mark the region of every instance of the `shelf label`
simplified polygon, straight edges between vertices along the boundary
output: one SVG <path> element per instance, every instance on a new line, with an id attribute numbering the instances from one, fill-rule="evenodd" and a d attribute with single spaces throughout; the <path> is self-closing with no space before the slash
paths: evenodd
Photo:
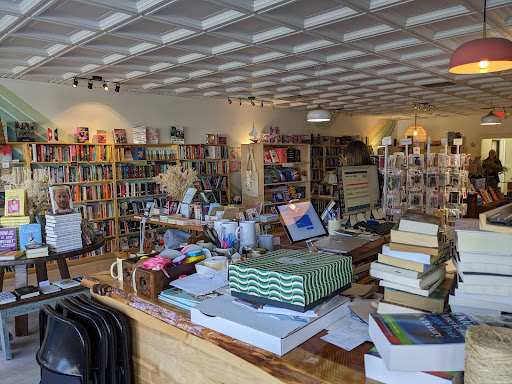
<path id="1" fill-rule="evenodd" d="M 382 140 L 382 145 L 392 145 L 392 140 L 391 136 L 386 136 L 388 137 L 383 137 Z"/>
<path id="2" fill-rule="evenodd" d="M 151 165 L 152 163 L 151 159 L 150 161 L 149 159 L 147 162 L 148 165 Z"/>
<path id="3" fill-rule="evenodd" d="M 79 166 L 78 165 L 78 162 L 76 161 L 72 162 L 71 162 L 70 166 L 75 167 Z"/>
<path id="4" fill-rule="evenodd" d="M 453 144 L 457 146 L 458 145 L 462 145 L 463 143 L 463 139 L 461 138 L 454 138 L 453 143 Z"/>
<path id="5" fill-rule="evenodd" d="M 401 145 L 403 146 L 408 145 L 412 145 L 412 140 L 411 138 L 407 138 L 405 139 L 401 139 Z"/>

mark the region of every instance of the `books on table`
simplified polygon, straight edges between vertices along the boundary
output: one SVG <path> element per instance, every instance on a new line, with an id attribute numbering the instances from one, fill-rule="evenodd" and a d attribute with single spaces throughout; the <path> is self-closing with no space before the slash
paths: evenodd
<path id="1" fill-rule="evenodd" d="M 464 371 L 465 345 L 464 334 L 469 327 L 481 323 L 473 318 L 461 313 L 451 314 L 406 314 L 382 315 L 374 314 L 370 315 L 369 332 L 371 338 L 383 359 L 387 368 L 393 371 Z"/>
<path id="2" fill-rule="evenodd" d="M 27 244 L 38 244 L 42 243 L 42 236 L 41 225 L 36 223 L 31 223 L 33 224 L 28 224 L 20 225 L 19 230 L 19 237 L 20 249 L 24 249 Z"/>
<path id="3" fill-rule="evenodd" d="M 68 213 L 70 214 L 58 215 L 45 214 L 46 224 L 45 228 L 46 234 L 46 242 L 50 250 L 56 252 L 64 252 L 82 248 L 83 245 L 82 240 L 81 217 L 80 213 Z"/>
<path id="4" fill-rule="evenodd" d="M 450 371 L 444 372 L 412 372 L 392 371 L 387 368 L 385 363 L 376 348 L 372 348 L 369 352 L 364 355 L 365 377 L 388 384 L 457 384 L 462 384 L 462 376 L 461 372 L 454 372 Z"/>
<path id="5" fill-rule="evenodd" d="M 424 253 L 412 251 L 407 251 L 393 250 L 395 243 L 391 243 L 382 246 L 382 254 L 389 256 L 424 264 L 429 264 L 433 263 L 441 257 L 445 255 L 449 254 L 449 245 L 444 243 L 438 248 L 433 248 L 436 249 L 436 253 L 433 255 L 429 253 Z"/>
<path id="6" fill-rule="evenodd" d="M 43 294 L 49 294 L 61 291 L 62 289 L 54 284 L 53 283 L 51 284 L 41 286 L 40 284 L 39 289 Z"/>
<path id="7" fill-rule="evenodd" d="M 47 245 L 40 243 L 38 244 L 27 244 L 25 247 L 25 251 L 26 257 L 27 259 L 34 258 L 45 257 L 49 255 L 49 249 Z"/>
<path id="8" fill-rule="evenodd" d="M 26 253 L 22 250 L 2 250 L 4 251 L 0 251 L 0 261 L 10 261 L 15 260 L 20 257 L 24 255 Z"/>
<path id="9" fill-rule="evenodd" d="M 433 283 L 433 284 L 425 288 L 417 288 L 406 285 L 401 284 L 385 280 L 381 280 L 379 283 L 380 287 L 390 288 L 402 291 L 407 292 L 426 297 L 432 294 L 437 287 L 443 282 L 442 278 Z"/>
<path id="10" fill-rule="evenodd" d="M 11 303 L 16 301 L 16 296 L 11 292 L 0 292 L 0 305 L 7 304 Z"/>
<path id="11" fill-rule="evenodd" d="M 370 271 L 371 276 L 377 279 L 381 279 L 386 281 L 408 286 L 414 288 L 424 289 L 430 286 L 437 281 L 444 278 L 446 274 L 446 265 L 440 265 L 425 274 L 415 278 L 406 276 L 407 270 L 393 267 L 387 268 L 383 268 L 384 265 L 379 264 L 378 262 L 373 262 Z M 383 271 L 383 269 L 388 269 L 388 271 Z M 411 274 L 417 272 L 411 271 Z"/>
<path id="12" fill-rule="evenodd" d="M 390 238 L 392 243 L 396 243 L 413 245 L 422 247 L 435 248 L 439 247 L 439 239 L 438 235 L 429 235 L 418 233 L 407 232 L 399 230 L 399 223 L 397 223 L 390 232 Z"/>
<path id="13" fill-rule="evenodd" d="M 23 287 L 19 288 L 17 288 L 12 292 L 20 299 L 25 299 L 37 296 L 41 293 L 40 292 L 35 286 L 31 285 Z"/>
<path id="14" fill-rule="evenodd" d="M 445 261 L 445 257 L 440 257 L 431 264 L 425 264 L 403 259 L 379 253 L 377 261 L 380 263 L 419 272 L 427 272 L 432 269 L 437 265 Z"/>
<path id="15" fill-rule="evenodd" d="M 427 214 L 416 210 L 408 209 L 400 219 L 399 225 L 398 229 L 401 231 L 428 235 L 437 236 L 441 222 L 440 217 L 433 215 Z"/>
<path id="16" fill-rule="evenodd" d="M 380 301 L 378 304 L 377 313 L 380 314 L 387 314 L 410 313 L 428 313 L 412 307 L 409 307 L 402 305 L 392 303 L 385 301 Z"/>
<path id="17" fill-rule="evenodd" d="M 479 230 L 479 219 L 456 219 L 455 228 L 457 239 L 457 252 L 475 252 L 487 254 L 492 254 L 511 255 L 512 243 L 512 235 L 510 234 Z"/>
<path id="18" fill-rule="evenodd" d="M 62 280 L 61 280 L 53 282 L 53 284 L 62 289 L 66 289 L 78 286 L 80 286 L 80 282 L 77 281 L 73 279 L 64 279 Z"/>
<path id="19" fill-rule="evenodd" d="M 0 250 L 16 250 L 17 248 L 17 237 L 16 228 L 0 228 Z"/>
<path id="20" fill-rule="evenodd" d="M 5 191 L 5 216 L 25 216 L 26 200 L 26 190 L 22 189 L 12 189 Z"/>

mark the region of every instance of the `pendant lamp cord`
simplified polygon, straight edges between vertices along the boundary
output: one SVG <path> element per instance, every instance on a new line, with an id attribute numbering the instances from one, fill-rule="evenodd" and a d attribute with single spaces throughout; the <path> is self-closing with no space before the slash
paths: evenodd
<path id="1" fill-rule="evenodd" d="M 486 38 L 486 6 L 487 0 L 484 0 L 484 13 L 483 30 L 483 38 Z"/>

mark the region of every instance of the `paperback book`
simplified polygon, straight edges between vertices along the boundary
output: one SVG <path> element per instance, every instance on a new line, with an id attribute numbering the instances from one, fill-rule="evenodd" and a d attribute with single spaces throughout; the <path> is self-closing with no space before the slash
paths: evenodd
<path id="1" fill-rule="evenodd" d="M 399 225 L 399 231 L 423 234 L 427 235 L 436 236 L 439 230 L 439 227 L 441 223 L 441 219 L 437 216 L 424 213 L 416 210 L 408 209 L 404 214 L 400 220 Z"/>
<path id="2" fill-rule="evenodd" d="M 89 128 L 87 127 L 77 127 L 77 139 L 78 143 L 88 143 L 89 141 Z"/>
<path id="3" fill-rule="evenodd" d="M 133 140 L 134 144 L 146 144 L 147 139 L 146 136 L 146 127 L 144 126 L 137 126 L 133 128 Z"/>
<path id="4" fill-rule="evenodd" d="M 0 231 L 0 250 L 10 250 L 12 251 L 17 249 L 17 237 L 16 228 L 1 228 Z"/>
<path id="5" fill-rule="evenodd" d="M 170 137 L 171 144 L 183 144 L 185 143 L 184 136 L 184 128 L 182 127 L 171 126 Z"/>
<path id="6" fill-rule="evenodd" d="M 11 292 L 0 292 L 0 305 L 2 305 L 14 302 L 16 301 L 16 296 Z"/>
<path id="7" fill-rule="evenodd" d="M 106 143 L 107 141 L 107 135 L 105 130 L 97 130 L 97 142 L 100 143 Z"/>
<path id="8" fill-rule="evenodd" d="M 6 190 L 5 193 L 6 206 L 7 208 L 5 212 L 5 216 L 25 216 L 26 196 L 26 191 L 23 189 L 12 189 L 10 190 Z"/>
<path id="9" fill-rule="evenodd" d="M 12 155 L 12 149 L 10 145 L 6 145 L 4 146 L 0 146 L 0 162 L 3 163 L 11 163 L 13 158 Z"/>
<path id="10" fill-rule="evenodd" d="M 148 128 L 150 127 L 146 128 L 146 136 L 147 144 L 158 144 L 158 138 L 159 140 L 158 132 L 158 128 Z"/>
<path id="11" fill-rule="evenodd" d="M 26 122 L 16 121 L 15 124 L 16 141 L 19 142 L 33 142 L 35 141 L 35 137 L 34 124 L 31 122 Z"/>
<path id="12" fill-rule="evenodd" d="M 30 224 L 20 225 L 19 230 L 19 237 L 20 249 L 24 249 L 26 245 L 31 245 L 38 244 L 42 243 L 42 236 L 41 225 L 36 223 Z"/>
<path id="13" fill-rule="evenodd" d="M 53 214 L 62 214 L 69 213 L 73 212 L 72 198 L 70 188 L 69 186 L 60 185 L 58 186 L 53 186 L 49 187 L 52 209 Z"/>
<path id="14" fill-rule="evenodd" d="M 4 251 L 0 251 L 0 261 L 10 261 L 15 260 L 25 254 L 25 251 L 21 250 L 2 250 Z"/>
<path id="15" fill-rule="evenodd" d="M 127 143 L 128 142 L 127 139 L 126 130 L 124 129 L 114 129 L 113 132 L 114 143 L 119 144 Z"/>
<path id="16" fill-rule="evenodd" d="M 17 288 L 12 292 L 20 299 L 25 299 L 37 296 L 41 293 L 40 292 L 35 286 L 31 285 L 23 287 L 19 288 Z"/>

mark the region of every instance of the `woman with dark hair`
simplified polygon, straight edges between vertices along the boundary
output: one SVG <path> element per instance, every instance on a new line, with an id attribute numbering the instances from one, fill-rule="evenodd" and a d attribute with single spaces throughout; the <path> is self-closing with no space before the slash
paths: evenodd
<path id="1" fill-rule="evenodd" d="M 499 177 L 499 173 L 503 171 L 503 167 L 501 161 L 497 158 L 495 150 L 491 149 L 489 152 L 489 157 L 482 161 L 482 167 L 485 169 L 488 180 L 488 185 L 496 189 L 497 185 L 500 181 Z"/>
<path id="2" fill-rule="evenodd" d="M 369 151 L 367 146 L 361 141 L 353 141 L 348 144 L 346 148 L 345 155 L 345 161 L 346 159 L 345 165 L 350 166 L 368 165 L 372 165 L 373 163 L 371 159 Z"/>

